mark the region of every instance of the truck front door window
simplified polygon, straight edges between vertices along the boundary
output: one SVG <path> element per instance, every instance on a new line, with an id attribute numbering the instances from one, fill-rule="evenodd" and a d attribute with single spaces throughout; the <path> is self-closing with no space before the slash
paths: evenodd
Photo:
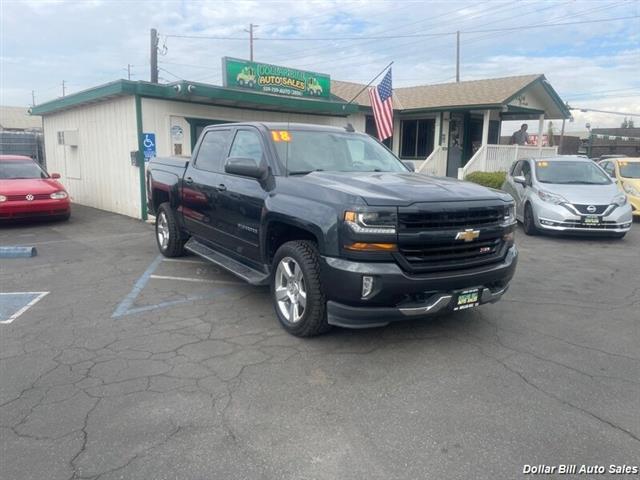
<path id="1" fill-rule="evenodd" d="M 213 172 L 222 172 L 223 168 L 223 161 L 226 157 L 227 148 L 230 130 L 214 130 L 206 133 L 199 148 L 195 163 L 197 169 Z"/>
<path id="2" fill-rule="evenodd" d="M 245 130 L 240 130 L 236 134 L 229 156 L 232 157 L 253 158 L 259 165 L 262 159 L 263 150 L 260 138 L 256 132 Z"/>

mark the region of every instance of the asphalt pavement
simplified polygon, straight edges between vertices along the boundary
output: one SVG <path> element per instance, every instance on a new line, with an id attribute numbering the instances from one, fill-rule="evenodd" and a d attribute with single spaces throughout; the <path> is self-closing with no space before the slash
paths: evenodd
<path id="1" fill-rule="evenodd" d="M 0 291 L 5 294 L 0 327 L 0 479 L 60 479 L 501 479 L 524 478 L 523 465 L 640 465 L 640 223 L 623 240 L 529 237 L 518 231 L 520 262 L 510 290 L 500 303 L 424 321 L 412 321 L 377 329 L 351 331 L 337 328 L 319 338 L 299 339 L 286 334 L 278 324 L 266 289 L 252 287 L 191 255 L 171 262 L 158 256 L 151 224 L 75 205 L 71 221 L 0 227 L 0 245 L 36 245 L 38 257 L 0 260 Z"/>

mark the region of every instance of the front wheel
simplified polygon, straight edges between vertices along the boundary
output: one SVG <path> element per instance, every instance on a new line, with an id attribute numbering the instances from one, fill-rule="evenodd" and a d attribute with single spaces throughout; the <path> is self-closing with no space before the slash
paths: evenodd
<path id="1" fill-rule="evenodd" d="M 157 244 L 160 251 L 165 257 L 176 257 L 184 255 L 184 241 L 173 211 L 168 203 L 162 203 L 158 209 L 155 228 Z"/>
<path id="2" fill-rule="evenodd" d="M 307 241 L 292 241 L 284 244 L 277 251 L 273 261 L 274 277 L 271 283 L 271 292 L 277 317 L 284 328 L 290 333 L 299 337 L 310 337 L 326 332 L 330 328 L 326 316 L 326 302 L 320 278 L 320 258 L 315 243 Z"/>
<path id="3" fill-rule="evenodd" d="M 524 212 L 523 227 L 525 234 L 532 236 L 538 234 L 539 230 L 535 224 L 535 220 L 533 214 L 532 206 L 528 203 L 525 207 Z"/>

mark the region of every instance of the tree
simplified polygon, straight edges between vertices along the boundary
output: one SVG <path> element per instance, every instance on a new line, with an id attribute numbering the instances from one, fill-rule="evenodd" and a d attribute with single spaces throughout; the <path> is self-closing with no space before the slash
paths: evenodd
<path id="1" fill-rule="evenodd" d="M 621 124 L 621 128 L 625 129 L 628 128 L 629 128 L 629 121 L 626 116 Z"/>
<path id="2" fill-rule="evenodd" d="M 634 128 L 634 124 L 633 119 L 629 119 L 628 122 L 628 127 L 626 128 Z"/>

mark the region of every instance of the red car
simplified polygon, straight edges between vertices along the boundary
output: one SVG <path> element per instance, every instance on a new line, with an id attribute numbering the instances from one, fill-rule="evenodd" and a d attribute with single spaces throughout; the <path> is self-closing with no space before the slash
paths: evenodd
<path id="1" fill-rule="evenodd" d="M 42 217 L 51 217 L 66 220 L 70 217 L 70 199 L 66 190 L 57 180 L 61 176 L 56 173 L 49 175 L 35 162 L 30 157 L 14 155 L 0 155 L 0 220 Z"/>

